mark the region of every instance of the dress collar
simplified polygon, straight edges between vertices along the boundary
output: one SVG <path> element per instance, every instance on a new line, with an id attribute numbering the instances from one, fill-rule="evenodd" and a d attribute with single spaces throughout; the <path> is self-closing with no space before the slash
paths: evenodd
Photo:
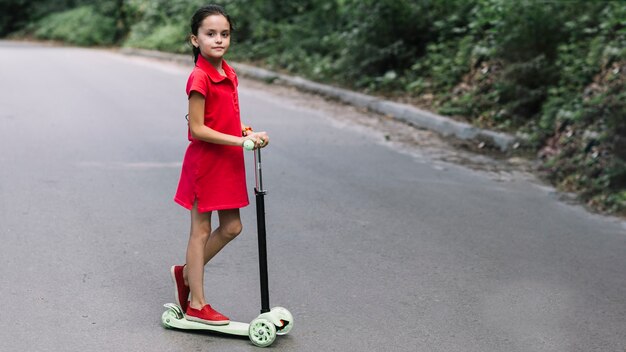
<path id="1" fill-rule="evenodd" d="M 222 76 L 213 65 L 208 62 L 202 55 L 198 55 L 198 59 L 195 66 L 198 67 L 208 74 L 209 78 L 215 83 L 220 82 L 226 78 L 231 79 L 229 80 L 234 81 L 235 73 L 233 69 L 227 64 L 226 60 L 222 60 L 222 67 L 226 75 L 227 76 Z"/>

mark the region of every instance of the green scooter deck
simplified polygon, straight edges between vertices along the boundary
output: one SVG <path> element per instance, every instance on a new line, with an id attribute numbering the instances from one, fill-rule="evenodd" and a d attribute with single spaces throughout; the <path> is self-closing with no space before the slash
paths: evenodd
<path id="1" fill-rule="evenodd" d="M 200 330 L 213 331 L 226 334 L 242 336 L 248 336 L 249 332 L 249 323 L 233 322 L 232 320 L 229 324 L 221 325 L 211 325 L 193 321 L 187 320 L 184 316 L 181 309 L 177 305 L 171 304 L 165 304 L 168 310 L 163 313 L 162 321 L 165 326 L 169 328 L 173 328 L 185 330 Z"/>

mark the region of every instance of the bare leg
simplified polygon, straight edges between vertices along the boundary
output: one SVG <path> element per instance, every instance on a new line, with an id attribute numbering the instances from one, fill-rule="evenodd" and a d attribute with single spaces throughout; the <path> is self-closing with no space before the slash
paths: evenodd
<path id="1" fill-rule="evenodd" d="M 204 252 L 204 259 L 206 265 L 221 249 L 240 234 L 242 230 L 242 225 L 241 223 L 239 209 L 230 209 L 228 210 L 222 210 L 218 211 L 219 222 L 219 226 L 213 231 L 206 244 Z"/>
<path id="2" fill-rule="evenodd" d="M 184 268 L 184 276 L 189 284 L 191 295 L 190 302 L 190 306 L 195 309 L 200 309 L 206 304 L 204 296 L 204 249 L 210 237 L 211 231 L 211 212 L 203 213 L 199 213 L 195 204 L 191 211 L 191 225 L 190 236 L 187 249 L 186 260 L 186 265 Z"/>
<path id="3" fill-rule="evenodd" d="M 239 210 L 240 209 L 218 210 L 219 226 L 205 239 L 206 234 L 210 232 L 211 226 L 210 222 L 211 218 L 211 213 L 198 213 L 195 207 L 192 210 L 192 229 L 187 254 L 187 264 L 183 271 L 183 275 L 189 283 L 191 292 L 191 307 L 198 310 L 206 304 L 205 300 L 203 287 L 204 283 L 203 279 L 204 267 L 222 248 L 240 234 L 242 227 Z M 195 271 L 198 259 L 196 256 L 199 255 L 197 245 L 203 245 L 202 258 L 203 260 L 200 275 L 197 275 Z M 195 261 L 191 267 L 190 258 L 191 252 L 191 259 Z M 194 290 L 196 281 L 200 286 Z M 194 228 L 196 229 L 196 236 L 194 236 Z M 194 227 L 194 218 L 197 221 Z"/>

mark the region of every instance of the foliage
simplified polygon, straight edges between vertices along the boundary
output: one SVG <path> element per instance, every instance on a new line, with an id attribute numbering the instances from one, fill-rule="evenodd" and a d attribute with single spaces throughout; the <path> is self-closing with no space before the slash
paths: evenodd
<path id="1" fill-rule="evenodd" d="M 590 6 L 565 22 L 565 27 L 572 37 L 557 47 L 556 67 L 562 67 L 557 83 L 550 87 L 547 99 L 533 127 L 541 148 L 540 155 L 545 161 L 544 168 L 546 175 L 562 189 L 579 193 L 583 199 L 595 208 L 616 212 L 626 212 L 626 30 L 626 8 L 618 3 L 608 3 L 601 6 Z"/>
<path id="2" fill-rule="evenodd" d="M 133 24 L 128 27 L 129 33 L 126 41 L 123 44 L 127 46 L 181 53 L 189 52 L 190 48 L 187 44 L 189 29 L 189 20 L 196 9 L 205 3 L 197 0 L 192 1 L 180 0 L 167 1 L 165 0 L 128 0 L 125 2 L 126 10 Z"/>
<path id="3" fill-rule="evenodd" d="M 23 28 L 52 13 L 59 12 L 76 7 L 80 3 L 70 0 L 48 0 L 40 1 L 18 0 L 0 0 L 0 37 Z"/>
<path id="4" fill-rule="evenodd" d="M 72 44 L 84 46 L 95 45 L 110 45 L 114 43 L 115 37 L 115 20 L 97 13 L 89 6 L 84 6 L 53 14 L 44 18 L 38 22 L 34 34 L 37 38 L 63 41 Z"/>
<path id="5" fill-rule="evenodd" d="M 483 127 L 514 132 L 527 137 L 529 146 L 538 152 L 546 177 L 561 189 L 575 192 L 595 209 L 626 214 L 626 91 L 626 3 L 619 1 L 485 0 L 299 0 L 222 0 L 233 19 L 235 30 L 230 57 L 354 89 L 397 97 Z M 41 35 L 85 45 L 110 43 L 190 54 L 188 42 L 189 20 L 195 9 L 206 3 L 199 0 L 40 0 L 36 2 L 21 0 L 0 0 L 0 36 L 25 27 Z"/>

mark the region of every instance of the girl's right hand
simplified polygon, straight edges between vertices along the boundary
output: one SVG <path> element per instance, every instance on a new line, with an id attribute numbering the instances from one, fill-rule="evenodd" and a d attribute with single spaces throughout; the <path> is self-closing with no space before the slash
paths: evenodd
<path id="1" fill-rule="evenodd" d="M 255 149 L 258 148 L 262 148 L 266 147 L 269 143 L 269 137 L 266 132 L 253 132 L 249 134 L 244 138 L 247 139 L 252 140 L 255 144 Z"/>

